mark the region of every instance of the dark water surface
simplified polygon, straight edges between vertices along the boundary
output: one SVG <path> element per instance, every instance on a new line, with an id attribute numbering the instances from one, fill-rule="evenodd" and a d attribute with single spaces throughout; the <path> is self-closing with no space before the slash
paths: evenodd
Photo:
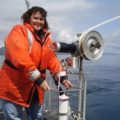
<path id="1" fill-rule="evenodd" d="M 86 114 L 87 120 L 120 120 L 120 60 L 120 55 L 114 55 L 106 54 L 108 55 L 104 55 L 102 59 L 95 65 L 90 65 L 88 68 L 86 65 L 88 71 L 92 72 L 92 75 L 87 75 L 86 80 L 87 78 L 87 87 L 88 85 L 87 92 L 87 112 Z"/>

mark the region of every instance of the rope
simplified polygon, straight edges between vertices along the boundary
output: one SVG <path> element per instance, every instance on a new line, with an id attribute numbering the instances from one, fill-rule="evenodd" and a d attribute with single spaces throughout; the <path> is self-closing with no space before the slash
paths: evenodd
<path id="1" fill-rule="evenodd" d="M 99 27 L 106 24 L 118 19 L 120 19 L 120 16 L 115 16 L 117 17 L 114 17 L 110 19 L 104 21 L 90 28 L 89 28 L 86 30 L 84 31 L 90 31 Z"/>

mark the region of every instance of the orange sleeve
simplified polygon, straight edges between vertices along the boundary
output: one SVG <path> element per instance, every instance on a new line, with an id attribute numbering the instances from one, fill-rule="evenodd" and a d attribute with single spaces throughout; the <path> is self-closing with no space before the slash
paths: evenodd
<path id="1" fill-rule="evenodd" d="M 14 27 L 8 35 L 5 41 L 6 53 L 6 58 L 11 61 L 11 62 L 15 67 L 24 71 L 28 71 L 36 69 L 35 65 L 30 56 L 29 51 L 29 46 L 27 38 L 28 38 L 27 35 L 27 33 L 25 27 L 22 26 L 22 25 L 18 25 Z"/>
<path id="2" fill-rule="evenodd" d="M 48 68 L 50 71 L 52 75 L 54 75 L 60 72 L 60 71 L 64 71 L 64 69 L 62 65 L 61 64 L 61 63 L 56 54 L 54 51 L 50 50 L 49 53 L 49 61 Z M 52 40 L 51 43 L 49 44 L 52 44 Z"/>

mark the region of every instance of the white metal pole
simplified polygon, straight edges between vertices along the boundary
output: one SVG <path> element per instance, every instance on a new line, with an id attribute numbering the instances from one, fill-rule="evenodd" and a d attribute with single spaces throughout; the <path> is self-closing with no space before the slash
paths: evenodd
<path id="1" fill-rule="evenodd" d="M 83 70 L 83 59 L 81 56 L 80 61 L 80 65 L 79 74 L 80 72 L 79 77 L 79 81 L 80 79 L 79 83 L 80 91 L 79 89 L 78 100 L 78 116 L 79 120 L 85 120 L 86 112 L 86 80 L 84 79 Z"/>

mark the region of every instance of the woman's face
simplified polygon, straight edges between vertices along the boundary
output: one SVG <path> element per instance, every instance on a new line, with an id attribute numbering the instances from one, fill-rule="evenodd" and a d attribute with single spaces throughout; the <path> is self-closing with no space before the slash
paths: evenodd
<path id="1" fill-rule="evenodd" d="M 45 21 L 41 14 L 39 13 L 41 12 L 35 12 L 37 13 L 33 13 L 30 18 L 30 22 L 31 26 L 35 29 L 34 30 L 38 31 L 43 28 Z"/>

